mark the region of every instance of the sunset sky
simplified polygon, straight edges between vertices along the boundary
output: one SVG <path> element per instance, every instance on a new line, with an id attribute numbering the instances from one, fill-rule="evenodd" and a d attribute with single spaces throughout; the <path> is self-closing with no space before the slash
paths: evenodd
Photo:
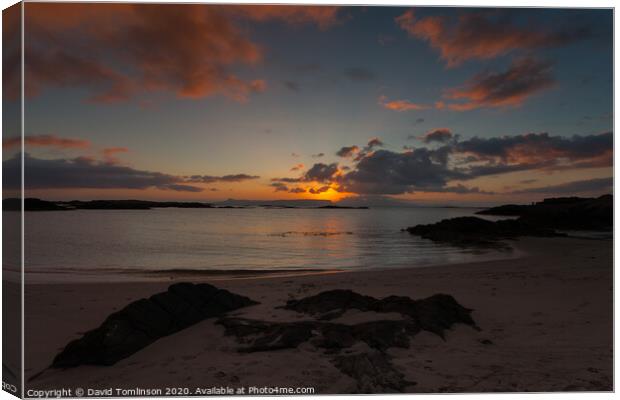
<path id="1" fill-rule="evenodd" d="M 353 197 L 380 199 L 385 196 L 427 203 L 529 202 L 553 196 L 606 194 L 612 191 L 613 135 L 612 10 L 589 10 L 354 7 L 73 4 L 25 3 L 25 148 L 27 196 L 49 199 L 123 198 L 196 200 L 253 199 L 338 199 Z M 16 111 L 19 104 L 19 51 L 15 45 L 4 52 L 5 110 Z M 19 124 L 5 116 L 3 150 L 6 188 L 19 185 L 10 175 L 20 156 Z M 16 10 L 4 12 L 4 43 L 19 36 Z"/>

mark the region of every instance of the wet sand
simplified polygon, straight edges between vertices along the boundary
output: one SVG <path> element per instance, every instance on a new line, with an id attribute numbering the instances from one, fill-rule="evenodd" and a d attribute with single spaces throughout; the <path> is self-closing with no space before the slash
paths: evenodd
<path id="1" fill-rule="evenodd" d="M 378 298 L 397 295 L 419 299 L 438 293 L 450 294 L 463 306 L 474 309 L 472 315 L 481 331 L 460 324 L 446 333 L 446 341 L 426 331 L 412 338 L 409 349 L 388 349 L 395 367 L 416 385 L 407 386 L 406 392 L 568 391 L 589 390 L 612 391 L 613 335 L 613 241 L 560 238 L 547 239 L 525 238 L 511 244 L 524 255 L 519 258 L 433 267 L 246 279 L 212 280 L 214 285 L 251 298 L 262 304 L 231 312 L 233 316 L 272 321 L 300 321 L 312 317 L 279 308 L 289 299 L 305 297 L 330 289 L 348 289 Z M 26 285 L 26 305 L 25 368 L 27 389 L 92 388 L 190 388 L 269 386 L 312 387 L 317 394 L 357 392 L 357 382 L 333 366 L 330 355 L 306 342 L 297 348 L 250 354 L 237 352 L 239 345 L 234 338 L 224 336 L 224 329 L 209 319 L 158 341 L 112 366 L 84 366 L 63 370 L 46 369 L 54 357 L 67 343 L 99 325 L 107 316 L 130 302 L 165 290 L 173 280 L 162 282 L 126 283 Z M 380 314 L 350 310 L 337 320 L 348 324 L 371 320 L 403 318 L 398 314 Z M 192 281 L 210 282 L 209 277 L 192 277 Z M 358 346 L 347 351 L 364 351 Z"/>

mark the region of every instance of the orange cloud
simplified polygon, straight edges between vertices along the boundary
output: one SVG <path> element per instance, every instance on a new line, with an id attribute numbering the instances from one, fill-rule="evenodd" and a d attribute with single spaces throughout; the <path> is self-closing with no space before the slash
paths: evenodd
<path id="1" fill-rule="evenodd" d="M 320 29 L 325 29 L 332 26 L 338 22 L 338 13 L 341 7 L 329 6 L 311 6 L 289 5 L 242 5 L 228 8 L 233 13 L 237 13 L 255 21 L 281 20 L 291 25 L 316 24 Z"/>
<path id="2" fill-rule="evenodd" d="M 453 67 L 471 59 L 491 59 L 518 50 L 528 50 L 553 47 L 567 44 L 588 36 L 590 32 L 585 28 L 573 27 L 569 30 L 556 31 L 542 30 L 538 27 L 528 26 L 519 26 L 513 23 L 507 15 L 501 12 L 474 12 L 461 14 L 456 21 L 445 16 L 432 16 L 417 18 L 413 10 L 409 10 L 395 19 L 397 24 L 412 37 L 424 40 L 440 52 L 440 57 L 447 63 L 448 67 Z"/>
<path id="3" fill-rule="evenodd" d="M 304 164 L 302 163 L 298 163 L 300 164 L 297 164 L 290 169 L 290 171 L 299 171 L 304 169 Z"/>
<path id="4" fill-rule="evenodd" d="M 401 112 L 403 111 L 420 110 L 424 110 L 430 108 L 430 107 L 426 105 L 413 103 L 407 100 L 395 100 L 389 101 L 386 96 L 379 96 L 379 104 L 383 107 L 387 109 Z"/>
<path id="5" fill-rule="evenodd" d="M 104 159 L 107 163 L 113 164 L 117 164 L 121 161 L 116 157 L 116 154 L 121 153 L 125 153 L 129 152 L 129 149 L 125 147 L 111 147 L 109 148 L 104 148 L 102 151 Z"/>
<path id="6" fill-rule="evenodd" d="M 260 21 L 277 18 L 289 21 L 313 21 L 320 26 L 328 26 L 337 12 L 327 7 L 281 7 L 270 6 L 263 10 L 261 6 L 246 7 L 228 6 L 145 4 L 127 4 L 29 3 L 25 14 L 29 37 L 26 50 L 26 95 L 35 96 L 47 87 L 83 86 L 91 90 L 90 102 L 113 102 L 124 101 L 147 93 L 159 91 L 172 93 L 181 98 L 199 99 L 219 95 L 241 102 L 247 101 L 251 94 L 266 90 L 267 84 L 263 79 L 243 79 L 231 71 L 238 65 L 253 65 L 262 61 L 263 49 L 245 36 L 245 31 L 238 27 L 238 18 Z"/>
<path id="7" fill-rule="evenodd" d="M 448 108 L 457 111 L 464 111 L 486 107 L 513 107 L 520 106 L 526 99 L 535 94 L 554 85 L 554 80 L 551 75 L 551 64 L 527 58 L 516 61 L 504 72 L 479 74 L 462 87 L 448 90 L 444 96 L 449 99 L 465 101 L 460 103 L 445 104 Z"/>
<path id="8" fill-rule="evenodd" d="M 26 146 L 41 147 L 52 147 L 68 149 L 77 148 L 88 148 L 91 143 L 86 140 L 59 137 L 54 135 L 37 135 L 33 136 L 24 136 L 24 142 Z M 21 146 L 22 141 L 20 137 L 11 137 L 3 140 L 3 148 L 8 149 Z"/>

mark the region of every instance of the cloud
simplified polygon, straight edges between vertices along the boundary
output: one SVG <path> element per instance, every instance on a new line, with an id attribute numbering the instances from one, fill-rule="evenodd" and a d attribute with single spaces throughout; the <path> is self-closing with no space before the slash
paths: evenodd
<path id="1" fill-rule="evenodd" d="M 241 15 L 251 20 L 264 22 L 272 20 L 278 20 L 286 23 L 290 25 L 297 25 L 312 24 L 316 25 L 321 29 L 326 29 L 338 23 L 338 14 L 342 8 L 334 6 L 312 6 L 290 5 L 241 5 L 239 6 L 228 6 L 229 12 L 234 14 Z"/>
<path id="2" fill-rule="evenodd" d="M 436 128 L 425 133 L 420 139 L 425 143 L 430 143 L 434 142 L 445 143 L 450 141 L 454 136 L 449 128 Z"/>
<path id="3" fill-rule="evenodd" d="M 129 149 L 125 147 L 111 147 L 109 148 L 104 148 L 102 151 L 104 159 L 106 162 L 111 163 L 115 163 L 113 164 L 119 163 L 119 159 L 116 156 L 116 154 L 129 152 Z"/>
<path id="4" fill-rule="evenodd" d="M 300 84 L 294 81 L 288 81 L 288 80 L 283 82 L 284 86 L 289 90 L 295 92 L 300 92 L 301 90 Z"/>
<path id="5" fill-rule="evenodd" d="M 552 136 L 547 133 L 530 133 L 521 135 L 490 138 L 482 138 L 476 137 L 459 142 L 456 146 L 456 151 L 474 156 L 479 160 L 498 162 L 520 165 L 547 163 L 551 161 L 553 165 L 561 165 L 560 161 L 564 160 L 580 167 L 612 166 L 613 160 L 613 132 L 604 132 L 606 133 L 585 136 L 575 135 L 571 137 L 557 136 Z"/>
<path id="6" fill-rule="evenodd" d="M 322 158 L 325 154 L 321 152 L 321 153 L 312 154 L 311 157 L 314 158 Z"/>
<path id="7" fill-rule="evenodd" d="M 489 72 L 477 75 L 462 87 L 446 91 L 444 97 L 453 100 L 459 100 L 460 102 L 445 105 L 450 109 L 458 111 L 465 111 L 479 108 L 512 107 L 519 106 L 529 97 L 553 86 L 555 82 L 551 74 L 551 64 L 527 58 L 516 61 L 505 71 L 497 73 Z"/>
<path id="8" fill-rule="evenodd" d="M 304 168 L 304 164 L 300 163 L 301 164 L 298 164 L 294 166 L 289 170 L 291 171 L 298 171 L 303 169 Z"/>
<path id="9" fill-rule="evenodd" d="M 364 195 L 393 195 L 418 192 L 473 193 L 489 195 L 494 193 L 480 188 L 464 186 L 461 182 L 485 176 L 498 175 L 521 171 L 551 171 L 587 168 L 610 167 L 613 162 L 613 134 L 609 132 L 597 135 L 575 136 L 552 136 L 546 133 L 536 133 L 490 138 L 473 138 L 462 140 L 447 128 L 440 128 L 429 132 L 424 138 L 429 142 L 442 143 L 438 148 L 408 148 L 402 153 L 382 149 L 370 151 L 365 150 L 378 144 L 372 141 L 363 149 L 357 152 L 350 170 L 336 164 L 316 164 L 301 177 L 277 180 L 283 182 L 320 182 L 340 192 L 349 192 Z M 317 192 L 317 187 L 309 192 Z M 341 153 L 351 154 L 350 150 Z"/>
<path id="10" fill-rule="evenodd" d="M 329 190 L 330 188 L 330 186 L 321 186 L 323 187 L 314 188 L 310 188 L 308 191 L 309 193 L 314 194 L 318 194 L 323 193 Z"/>
<path id="11" fill-rule="evenodd" d="M 24 137 L 24 142 L 26 147 L 53 147 L 63 149 L 81 149 L 90 147 L 90 141 L 79 139 L 59 137 L 55 135 L 29 135 Z M 3 148 L 8 149 L 20 147 L 22 142 L 21 137 L 11 137 L 3 140 Z"/>
<path id="12" fill-rule="evenodd" d="M 516 194 L 529 194 L 533 193 L 554 194 L 569 194 L 573 195 L 579 193 L 590 193 L 594 192 L 599 193 L 613 193 L 613 177 L 609 177 L 607 178 L 600 178 L 584 180 L 574 181 L 556 185 L 552 185 L 544 187 L 531 188 L 512 192 Z"/>
<path id="13" fill-rule="evenodd" d="M 345 158 L 350 157 L 357 153 L 360 149 L 358 146 L 354 145 L 352 146 L 347 146 L 341 147 L 341 149 L 336 152 L 337 156 Z"/>
<path id="14" fill-rule="evenodd" d="M 272 178 L 271 181 L 273 182 L 292 183 L 297 183 L 302 182 L 304 181 L 303 177 L 301 178 L 296 178 L 284 177 L 282 178 Z"/>
<path id="15" fill-rule="evenodd" d="M 186 182 L 199 183 L 213 183 L 217 182 L 234 183 L 243 182 L 243 181 L 259 179 L 261 176 L 251 175 L 242 173 L 240 174 L 234 174 L 221 176 L 203 175 L 195 175 L 186 177 Z"/>
<path id="16" fill-rule="evenodd" d="M 249 21 L 258 23 L 275 20 L 291 24 L 312 24 L 324 29 L 336 23 L 339 9 L 334 7 L 276 6 L 235 6 L 188 4 L 124 4 L 34 3 L 28 5 L 25 15 L 28 32 L 26 68 L 26 94 L 33 97 L 49 87 L 85 87 L 89 93 L 88 101 L 108 103 L 124 101 L 155 92 L 170 93 L 180 98 L 197 99 L 213 96 L 222 96 L 240 102 L 246 102 L 251 94 L 264 91 L 268 84 L 260 78 L 243 78 L 235 73 L 239 66 L 254 66 L 263 60 L 263 49 L 249 38 L 245 27 Z M 5 57 L 14 64 L 19 58 L 18 47 Z M 11 90 L 13 98 L 20 93 L 16 90 Z"/>
<path id="17" fill-rule="evenodd" d="M 369 151 L 376 147 L 381 147 L 385 144 L 378 138 L 373 138 L 369 140 L 366 147 L 364 148 L 368 151 Z"/>
<path id="18" fill-rule="evenodd" d="M 419 188 L 443 188 L 449 180 L 461 178 L 462 174 L 449 169 L 446 157 L 442 154 L 443 150 L 431 150 L 424 148 L 419 148 L 412 151 L 402 153 L 398 153 L 386 150 L 379 150 L 369 154 L 358 162 L 355 168 L 341 177 L 337 181 L 343 191 L 364 194 L 399 194 L 412 192 Z"/>
<path id="19" fill-rule="evenodd" d="M 417 191 L 420 192 L 446 193 L 469 194 L 484 194 L 488 195 L 495 194 L 495 192 L 481 190 L 479 187 L 467 187 L 461 184 L 454 185 L 441 187 L 428 187 L 418 188 Z"/>
<path id="20" fill-rule="evenodd" d="M 283 191 L 284 192 L 288 192 L 289 190 L 288 186 L 285 184 L 281 182 L 273 182 L 269 185 L 273 187 L 275 192 L 279 192 Z"/>
<path id="21" fill-rule="evenodd" d="M 407 100 L 391 100 L 393 101 L 388 100 L 386 96 L 379 96 L 379 104 L 384 108 L 395 111 L 404 112 L 402 111 L 423 110 L 431 108 L 427 105 L 414 103 Z"/>
<path id="22" fill-rule="evenodd" d="M 178 184 L 166 184 L 168 185 L 163 185 L 158 187 L 159 189 L 166 190 L 180 191 L 187 192 L 201 192 L 204 190 L 201 188 L 197 187 L 188 185 Z M 214 189 L 210 189 L 211 192 Z"/>
<path id="23" fill-rule="evenodd" d="M 296 187 L 290 188 L 289 186 L 282 182 L 272 182 L 269 186 L 273 187 L 275 192 L 285 192 L 298 194 L 307 192 L 306 191 L 306 189 L 300 187 Z"/>
<path id="24" fill-rule="evenodd" d="M 409 36 L 423 40 L 429 43 L 431 47 L 439 51 L 441 59 L 445 61 L 448 67 L 455 67 L 466 61 L 474 59 L 492 59 L 516 51 L 527 51 L 550 48 L 569 44 L 589 36 L 589 29 L 575 25 L 554 31 L 544 24 L 537 24 L 517 25 L 506 12 L 474 12 L 462 13 L 456 18 L 444 16 L 429 16 L 421 18 L 416 18 L 414 10 L 409 10 L 395 19 L 400 28 L 407 32 Z"/>
<path id="25" fill-rule="evenodd" d="M 358 67 L 352 67 L 344 70 L 344 75 L 352 81 L 357 82 L 366 82 L 376 80 L 376 75 L 374 72 L 364 68 Z"/>
<path id="26" fill-rule="evenodd" d="M 202 188 L 184 184 L 184 178 L 168 174 L 135 169 L 130 167 L 114 165 L 84 157 L 80 157 L 72 159 L 39 159 L 24 153 L 25 177 L 25 189 L 76 189 L 80 188 L 93 189 L 142 189 L 155 188 L 167 190 L 199 192 Z M 19 188 L 21 184 L 19 171 L 21 164 L 21 152 L 12 158 L 3 161 L 3 179 L 7 188 Z"/>
<path id="27" fill-rule="evenodd" d="M 310 182 L 314 181 L 319 182 L 330 182 L 337 173 L 338 171 L 338 163 L 327 164 L 321 163 L 316 163 L 306 172 L 303 178 L 305 181 Z"/>

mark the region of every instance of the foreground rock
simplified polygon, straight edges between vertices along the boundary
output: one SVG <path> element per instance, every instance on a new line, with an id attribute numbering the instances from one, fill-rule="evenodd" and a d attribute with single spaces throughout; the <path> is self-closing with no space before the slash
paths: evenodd
<path id="1" fill-rule="evenodd" d="M 509 249 L 508 245 L 502 242 L 502 240 L 515 238 L 521 236 L 528 236 L 545 237 L 562 236 L 553 229 L 526 221 L 520 219 L 512 220 L 489 221 L 478 217 L 456 217 L 458 218 L 446 219 L 434 224 L 418 225 L 404 229 L 409 233 L 427 239 L 464 247 L 474 246 L 481 247 L 488 247 L 500 249 Z"/>
<path id="2" fill-rule="evenodd" d="M 227 312 L 258 303 L 248 298 L 205 284 L 178 283 L 170 286 L 166 292 L 156 294 L 147 299 L 141 299 L 130 304 L 121 310 L 112 314 L 97 328 L 86 333 L 80 338 L 69 343 L 53 360 L 52 368 L 67 368 L 86 364 L 97 365 L 111 365 L 147 346 L 162 337 L 172 334 L 208 318 L 221 316 Z"/>
<path id="3" fill-rule="evenodd" d="M 375 351 L 366 353 L 338 356 L 333 361 L 334 365 L 342 372 L 356 380 L 358 393 L 377 393 L 379 388 L 380 393 L 392 392 L 401 393 L 406 392 L 407 386 L 412 386 L 417 383 L 406 380 L 404 374 L 397 370 L 391 362 L 391 358 L 387 354 Z"/>
<path id="4" fill-rule="evenodd" d="M 318 315 L 320 319 L 325 320 L 337 318 L 349 309 L 356 309 L 362 311 L 372 311 L 382 313 L 388 313 L 392 312 L 399 313 L 413 320 L 422 329 L 435 333 L 443 338 L 445 330 L 450 328 L 454 323 L 461 323 L 475 327 L 475 323 L 471 317 L 471 310 L 460 305 L 452 296 L 444 294 L 437 294 L 421 300 L 413 300 L 409 297 L 399 296 L 390 296 L 383 299 L 377 299 L 359 294 L 349 290 L 331 290 L 298 300 L 289 300 L 283 308 L 307 314 Z"/>
<path id="5" fill-rule="evenodd" d="M 235 318 L 222 318 L 216 323 L 223 326 L 227 336 L 234 336 L 241 345 L 239 352 L 261 352 L 296 348 L 306 342 L 332 356 L 331 363 L 342 372 L 355 380 L 357 393 L 405 392 L 407 387 L 416 384 L 406 380 L 404 375 L 393 364 L 387 351 L 391 348 L 409 348 L 412 337 L 424 330 L 434 333 L 445 339 L 444 332 L 455 324 L 462 323 L 478 329 L 470 314 L 471 310 L 460 305 L 452 296 L 440 294 L 421 300 L 413 300 L 408 297 L 394 296 L 378 299 L 346 290 L 334 290 L 297 300 L 289 301 L 284 308 L 316 316 L 317 320 L 286 322 L 274 322 Z M 376 320 L 350 325 L 326 321 L 340 315 L 350 309 L 387 313 L 397 312 L 403 316 L 403 320 Z"/>
<path id="6" fill-rule="evenodd" d="M 418 324 L 409 320 L 387 320 L 371 321 L 353 325 L 349 325 L 318 321 L 272 322 L 234 318 L 221 318 L 217 323 L 225 328 L 225 335 L 236 337 L 243 346 L 239 348 L 239 352 L 261 352 L 295 348 L 304 343 L 309 341 L 316 347 L 332 353 L 348 348 L 359 342 L 363 342 L 369 347 L 380 351 L 384 351 L 391 347 L 408 348 L 410 338 L 420 332 L 423 328 Z"/>

